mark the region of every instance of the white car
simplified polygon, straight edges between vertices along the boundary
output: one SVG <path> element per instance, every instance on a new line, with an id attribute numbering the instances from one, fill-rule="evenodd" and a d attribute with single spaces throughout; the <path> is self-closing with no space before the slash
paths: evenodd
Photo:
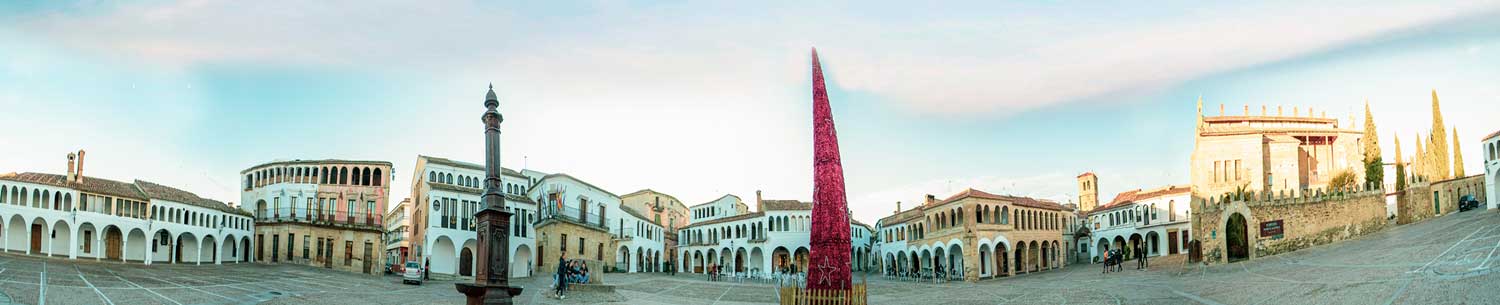
<path id="1" fill-rule="evenodd" d="M 413 283 L 421 285 L 423 281 L 423 271 L 419 263 L 415 262 L 406 262 L 404 266 L 404 271 L 402 275 L 402 284 Z"/>

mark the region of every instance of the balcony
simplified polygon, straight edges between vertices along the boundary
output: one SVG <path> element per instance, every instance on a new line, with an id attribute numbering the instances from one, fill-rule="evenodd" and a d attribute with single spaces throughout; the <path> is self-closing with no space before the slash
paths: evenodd
<path id="1" fill-rule="evenodd" d="M 550 208 L 542 211 L 541 215 L 539 215 L 538 221 L 546 220 L 550 219 L 564 221 L 602 230 L 607 232 L 609 228 L 604 223 L 604 217 L 595 210 L 591 210 L 586 214 L 575 208 L 566 208 L 560 209 L 554 208 Z"/>
<path id="2" fill-rule="evenodd" d="M 284 208 L 274 212 L 260 211 L 255 219 L 257 223 L 301 223 L 342 228 L 377 230 L 383 231 L 382 215 L 366 213 L 352 215 L 346 210 L 288 209 Z"/>

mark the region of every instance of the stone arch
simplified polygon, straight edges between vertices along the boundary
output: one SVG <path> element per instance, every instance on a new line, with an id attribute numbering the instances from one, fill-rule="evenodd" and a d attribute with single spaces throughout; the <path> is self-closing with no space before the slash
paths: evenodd
<path id="1" fill-rule="evenodd" d="M 1111 249 L 1110 244 L 1110 239 L 1106 237 L 1099 238 L 1096 246 L 1095 247 L 1095 255 L 1094 259 L 1099 262 L 1102 262 L 1103 255 Z"/>
<path id="2" fill-rule="evenodd" d="M 434 273 L 447 274 L 452 275 L 456 273 L 456 262 L 457 256 L 456 249 L 457 245 L 446 235 L 439 235 L 430 248 L 433 252 L 429 255 L 430 263 L 429 270 Z"/>
<path id="3" fill-rule="evenodd" d="M 1161 236 L 1155 231 L 1148 231 L 1145 237 L 1145 245 L 1147 250 L 1145 254 L 1149 256 L 1155 256 L 1160 255 L 1160 251 L 1158 249 L 1160 246 L 1160 242 Z"/>
<path id="4" fill-rule="evenodd" d="M 947 263 L 951 272 L 949 273 L 951 278 L 955 276 L 961 278 L 965 275 L 966 272 L 963 252 L 961 244 L 956 243 L 950 245 L 947 252 L 948 256 Z"/>
<path id="5" fill-rule="evenodd" d="M 190 232 L 183 232 L 176 237 L 174 261 L 181 263 L 191 262 L 196 263 L 200 263 L 200 241 L 198 236 Z M 280 245 L 274 245 L 270 248 L 275 248 Z"/>
<path id="6" fill-rule="evenodd" d="M 37 255 L 47 255 L 50 249 L 48 242 L 50 238 L 47 221 L 40 217 L 36 217 L 31 221 L 27 237 L 29 242 L 26 249 L 28 254 Z M 34 194 L 38 191 L 33 190 Z"/>
<path id="7" fill-rule="evenodd" d="M 73 229 L 65 220 L 58 220 L 53 223 L 49 231 L 47 253 L 54 256 L 69 256 L 72 243 L 75 240 L 73 234 Z"/>
<path id="8" fill-rule="evenodd" d="M 793 255 L 793 262 L 796 270 L 800 272 L 807 270 L 810 252 L 807 247 L 798 247 L 795 251 Z"/>
<path id="9" fill-rule="evenodd" d="M 239 253 L 237 250 L 238 239 L 232 234 L 228 234 L 219 241 L 218 252 L 221 257 L 217 262 L 237 262 L 239 259 Z"/>
<path id="10" fill-rule="evenodd" d="M 144 230 L 137 228 L 131 228 L 128 234 L 124 234 L 124 242 L 122 254 L 124 260 L 145 262 L 147 258 L 147 254 L 151 245 L 149 237 Z M 118 231 L 117 227 L 114 231 Z"/>
<path id="11" fill-rule="evenodd" d="M 1225 251 L 1228 262 L 1234 262 L 1251 258 L 1249 252 L 1250 252 L 1248 223 L 1243 215 L 1239 213 L 1231 213 L 1224 225 L 1225 239 Z"/>
<path id="12" fill-rule="evenodd" d="M 240 252 L 240 262 L 250 262 L 253 258 L 250 251 L 251 247 L 251 244 L 249 236 L 242 236 L 241 238 L 239 250 Z"/>
<path id="13" fill-rule="evenodd" d="M 631 257 L 630 253 L 631 251 L 627 245 L 621 245 L 617 250 L 615 264 L 616 268 L 625 272 L 633 272 L 631 262 Z"/>
<path id="14" fill-rule="evenodd" d="M 531 276 L 530 262 L 533 260 L 531 250 L 526 244 L 520 244 L 516 249 L 511 257 L 512 259 L 510 271 L 510 277 L 527 277 Z"/>
<path id="15" fill-rule="evenodd" d="M 200 261 L 205 261 L 211 263 L 217 263 L 219 260 L 220 251 L 218 245 L 218 238 L 210 234 L 203 236 L 199 251 L 200 255 Z M 203 249 L 207 249 L 206 253 Z M 287 255 L 291 257 L 291 254 Z"/>
<path id="16" fill-rule="evenodd" d="M 1000 276 L 1009 275 L 1010 271 L 1011 259 L 1009 255 L 1010 250 L 1008 244 L 1003 242 L 999 242 L 994 245 L 993 256 L 994 254 L 994 266 L 992 274 Z"/>

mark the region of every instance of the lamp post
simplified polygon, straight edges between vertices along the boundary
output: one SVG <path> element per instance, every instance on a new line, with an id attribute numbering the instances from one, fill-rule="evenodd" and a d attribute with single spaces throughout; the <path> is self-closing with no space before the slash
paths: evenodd
<path id="1" fill-rule="evenodd" d="M 477 237 L 475 283 L 456 283 L 456 289 L 467 297 L 467 305 L 490 304 L 512 304 L 512 298 L 520 293 L 523 288 L 508 286 L 509 262 L 508 243 L 510 219 L 512 214 L 504 209 L 504 198 L 500 190 L 501 183 L 500 176 L 501 169 L 499 144 L 500 124 L 503 118 L 496 110 L 498 101 L 491 85 L 484 104 L 487 110 L 482 117 L 485 128 L 485 178 L 483 200 L 486 207 L 475 214 L 478 224 L 476 231 Z"/>

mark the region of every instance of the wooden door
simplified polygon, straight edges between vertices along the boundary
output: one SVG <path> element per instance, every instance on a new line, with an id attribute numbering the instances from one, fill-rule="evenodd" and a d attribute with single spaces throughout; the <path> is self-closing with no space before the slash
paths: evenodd
<path id="1" fill-rule="evenodd" d="M 119 259 L 121 256 L 122 237 L 120 231 L 109 231 L 106 234 L 106 257 L 109 259 Z"/>
<path id="2" fill-rule="evenodd" d="M 92 231 L 83 231 L 83 252 L 90 254 L 94 254 L 92 250 L 93 238 Z"/>
<path id="3" fill-rule="evenodd" d="M 327 249 L 325 253 L 324 267 L 331 269 L 332 265 L 332 261 L 334 248 L 334 243 L 332 239 L 327 239 L 326 242 Z"/>
<path id="4" fill-rule="evenodd" d="M 373 244 L 368 242 L 364 244 L 363 263 L 362 261 L 363 269 L 363 273 L 369 274 L 371 273 L 372 249 Z"/>
<path id="5" fill-rule="evenodd" d="M 1168 232 L 1168 254 L 1178 254 L 1178 239 L 1177 237 L 1179 232 Z"/>
<path id="6" fill-rule="evenodd" d="M 30 247 L 31 253 L 35 254 L 39 254 L 41 251 L 41 241 L 43 237 L 41 224 L 33 224 L 31 232 L 31 243 Z"/>

